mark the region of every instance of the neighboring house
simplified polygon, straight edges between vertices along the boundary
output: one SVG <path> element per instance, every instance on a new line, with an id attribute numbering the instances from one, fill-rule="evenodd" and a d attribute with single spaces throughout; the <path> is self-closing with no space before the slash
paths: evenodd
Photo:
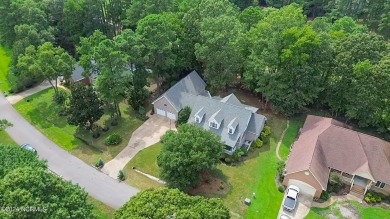
<path id="1" fill-rule="evenodd" d="M 80 66 L 78 62 L 75 65 L 75 69 L 74 69 L 70 78 L 69 77 L 70 82 L 75 83 L 83 83 L 89 85 L 93 84 L 98 75 L 97 74 L 96 72 L 91 72 L 91 76 L 89 77 L 85 77 L 83 76 L 84 68 L 81 66 Z"/>
<path id="2" fill-rule="evenodd" d="M 193 123 L 220 136 L 222 141 L 225 145 L 225 152 L 231 155 L 237 149 L 243 146 L 248 150 L 253 140 L 258 138 L 263 128 L 267 118 L 257 113 L 258 108 L 242 104 L 233 93 L 224 98 L 216 97 L 212 97 L 209 92 L 205 90 L 206 84 L 197 73 L 194 71 L 178 82 L 162 95 L 153 102 L 155 113 L 169 118 L 172 120 L 177 120 L 179 112 L 186 106 L 191 107 L 191 113 L 188 122 Z"/>
<path id="3" fill-rule="evenodd" d="M 309 115 L 306 119 L 300 135 L 297 141 L 293 144 L 291 153 L 287 161 L 285 172 L 285 177 L 283 182 L 286 186 L 292 184 L 299 187 L 306 193 L 314 195 L 314 197 L 320 197 L 322 191 L 326 191 L 330 172 L 336 172 L 341 175 L 342 180 L 349 185 L 353 194 L 363 195 L 370 189 L 386 194 L 390 194 L 390 143 L 375 137 L 351 130 L 347 128 L 340 122 L 330 118 Z"/>

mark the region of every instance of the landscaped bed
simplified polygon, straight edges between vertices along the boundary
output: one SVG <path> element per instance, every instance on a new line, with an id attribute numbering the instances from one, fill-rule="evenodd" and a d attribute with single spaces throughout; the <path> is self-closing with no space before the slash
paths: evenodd
<path id="1" fill-rule="evenodd" d="M 53 102 L 52 98 L 54 93 L 53 89 L 47 89 L 28 97 L 17 103 L 14 106 L 21 115 L 37 128 L 50 139 L 57 144 L 89 164 L 93 164 L 100 158 L 107 162 L 117 155 L 127 144 L 133 131 L 140 126 L 143 122 L 136 118 L 132 110 L 125 104 L 121 103 L 120 107 L 122 111 L 122 118 L 117 126 L 110 126 L 110 129 L 106 132 L 101 132 L 101 136 L 95 140 L 90 132 L 84 131 L 77 131 L 77 126 L 72 126 L 67 123 L 66 116 L 59 116 L 58 113 L 62 108 L 62 107 Z M 104 143 L 104 138 L 113 133 L 117 133 L 122 136 L 122 141 L 119 145 L 113 146 L 106 146 Z M 109 115 L 105 115 L 96 123 L 102 126 L 109 119 Z"/>

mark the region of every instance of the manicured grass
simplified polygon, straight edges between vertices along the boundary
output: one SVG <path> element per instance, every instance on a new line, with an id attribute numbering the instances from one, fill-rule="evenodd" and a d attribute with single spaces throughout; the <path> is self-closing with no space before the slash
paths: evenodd
<path id="1" fill-rule="evenodd" d="M 115 209 L 114 209 L 95 199 L 90 196 L 88 196 L 88 202 L 92 204 L 93 206 L 93 214 L 99 219 L 108 219 L 113 218 L 114 212 L 115 214 Z"/>
<path id="2" fill-rule="evenodd" d="M 156 144 L 148 147 L 138 152 L 136 156 L 125 166 L 124 170 L 126 177 L 126 183 L 136 187 L 142 190 L 150 188 L 156 188 L 163 187 L 164 185 L 154 181 L 139 173 L 136 172 L 131 168 L 135 167 L 139 170 L 143 172 L 151 175 L 157 177 L 159 176 L 157 162 L 156 164 L 157 156 L 160 152 L 161 146 L 161 142 Z"/>
<path id="3" fill-rule="evenodd" d="M 28 97 L 17 103 L 13 106 L 19 111 L 19 113 L 50 139 L 57 144 L 81 159 L 90 164 L 94 163 L 100 158 L 107 162 L 117 155 L 127 144 L 131 136 L 132 132 L 143 123 L 133 115 L 133 111 L 126 105 L 121 102 L 120 107 L 123 113 L 122 118 L 118 125 L 114 127 L 110 125 L 110 130 L 107 132 L 102 132 L 100 137 L 97 139 L 92 138 L 92 135 L 86 131 L 78 131 L 77 127 L 67 124 L 66 117 L 57 115 L 61 108 L 51 100 L 54 93 L 53 89 L 47 89 Z M 123 140 L 119 145 L 113 146 L 106 146 L 104 143 L 104 138 L 113 133 L 117 133 L 121 135 Z M 104 115 L 96 124 L 102 125 L 109 119 L 109 115 Z"/>
<path id="4" fill-rule="evenodd" d="M 10 87 L 9 80 L 8 82 L 7 76 L 9 72 L 9 70 L 11 59 L 11 51 L 10 51 L 5 48 L 1 46 L 0 47 L 0 91 L 6 92 L 9 91 Z"/>
<path id="5" fill-rule="evenodd" d="M 16 144 L 16 142 L 14 142 L 14 141 L 8 134 L 5 130 L 0 130 L 0 143 L 3 144 Z"/>
<path id="6" fill-rule="evenodd" d="M 294 142 L 296 139 L 299 129 L 300 128 L 301 128 L 303 124 L 303 120 L 290 120 L 289 128 L 288 128 L 286 132 L 283 140 L 281 145 L 280 146 L 279 151 L 279 155 L 284 159 L 286 159 L 290 151 L 290 147 Z"/>
<path id="7" fill-rule="evenodd" d="M 361 219 L 374 219 L 378 218 L 385 219 L 390 219 L 390 210 L 388 210 L 378 207 L 369 206 L 367 207 L 362 205 L 355 201 L 349 201 L 348 203 L 353 206 L 357 209 L 360 215 L 359 215 Z M 312 208 L 308 215 L 304 218 L 307 219 L 320 219 L 327 218 L 323 216 L 325 216 L 331 214 L 337 217 L 338 218 L 343 218 L 341 213 L 337 206 L 338 205 L 342 204 L 346 204 L 347 203 L 343 203 L 337 202 L 326 208 Z"/>

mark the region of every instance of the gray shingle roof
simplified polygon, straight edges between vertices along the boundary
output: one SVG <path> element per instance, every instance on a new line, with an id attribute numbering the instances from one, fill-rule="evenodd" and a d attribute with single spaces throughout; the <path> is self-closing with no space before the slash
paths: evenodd
<path id="1" fill-rule="evenodd" d="M 152 104 L 159 99 L 164 96 L 173 104 L 177 111 L 180 111 L 184 106 L 188 105 L 188 94 L 208 96 L 208 92 L 205 90 L 206 84 L 196 71 L 192 71 L 191 73 L 182 79 L 169 89 L 162 95 L 153 102 Z"/>

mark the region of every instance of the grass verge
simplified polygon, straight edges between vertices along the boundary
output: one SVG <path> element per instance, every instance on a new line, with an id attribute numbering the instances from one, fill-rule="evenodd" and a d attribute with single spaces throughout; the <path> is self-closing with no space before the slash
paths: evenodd
<path id="1" fill-rule="evenodd" d="M 0 91 L 7 92 L 10 90 L 10 86 L 9 82 L 7 78 L 9 71 L 9 67 L 11 60 L 11 51 L 1 46 L 0 47 Z"/>
<path id="2" fill-rule="evenodd" d="M 108 206 L 100 201 L 95 199 L 90 196 L 88 196 L 88 202 L 92 204 L 93 206 L 93 214 L 99 219 L 108 219 L 113 218 L 115 211 L 116 210 Z"/>
<path id="3" fill-rule="evenodd" d="M 16 144 L 16 143 L 8 134 L 5 130 L 0 130 L 0 143 L 5 144 Z"/>
<path id="4" fill-rule="evenodd" d="M 63 107 L 58 105 L 51 100 L 54 93 L 53 89 L 47 89 L 32 95 L 18 102 L 14 106 L 19 113 L 32 124 L 50 139 L 63 148 L 88 163 L 93 164 L 100 158 L 107 162 L 117 155 L 124 147 L 126 147 L 133 131 L 140 126 L 143 122 L 136 118 L 132 110 L 126 105 L 121 102 L 120 107 L 123 113 L 121 120 L 117 126 L 110 126 L 109 131 L 101 133 L 101 136 L 97 139 L 92 138 L 92 135 L 86 131 L 78 131 L 76 127 L 68 124 L 65 116 L 59 116 L 58 113 Z M 104 138 L 113 133 L 119 133 L 122 137 L 122 141 L 119 145 L 113 146 L 106 146 L 104 143 Z M 109 120 L 109 115 L 105 115 L 96 123 L 102 125 Z"/>
<path id="5" fill-rule="evenodd" d="M 289 128 L 288 128 L 286 132 L 283 140 L 280 146 L 279 151 L 279 155 L 284 159 L 286 159 L 289 154 L 290 150 L 290 147 L 294 142 L 295 141 L 298 134 L 299 128 L 302 127 L 303 123 L 303 120 L 290 120 Z"/>

